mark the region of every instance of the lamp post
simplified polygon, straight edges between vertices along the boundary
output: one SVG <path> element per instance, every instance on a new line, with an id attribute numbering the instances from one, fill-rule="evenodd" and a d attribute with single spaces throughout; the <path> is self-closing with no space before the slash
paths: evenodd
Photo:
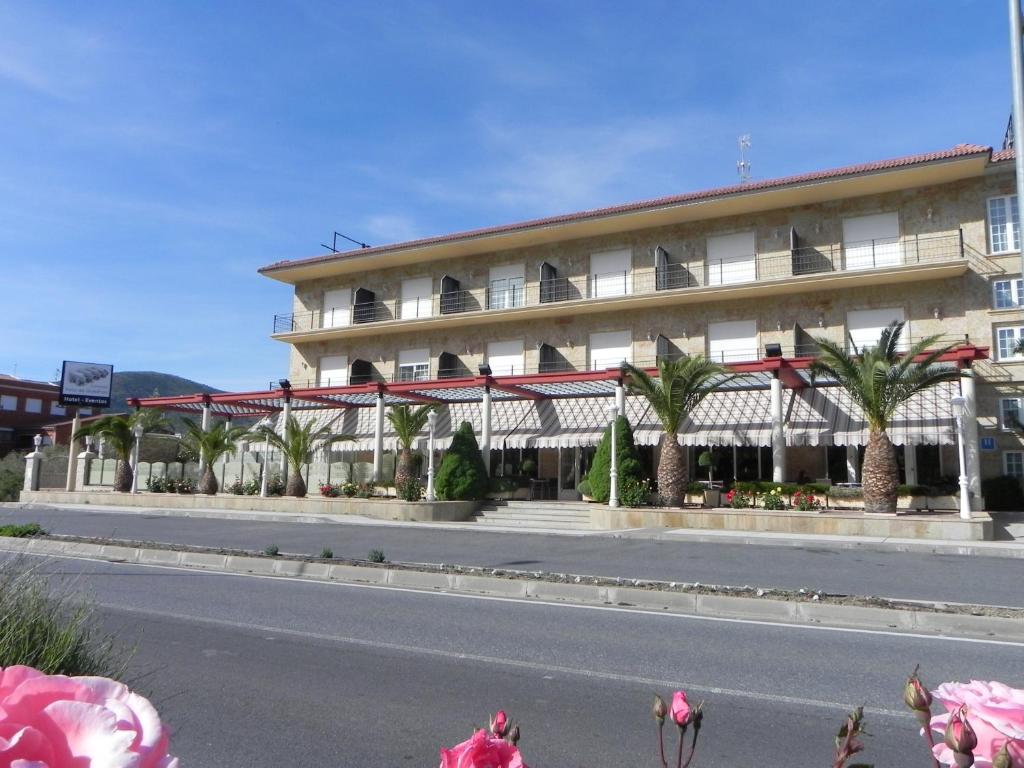
<path id="1" fill-rule="evenodd" d="M 133 447 L 132 460 L 132 478 L 131 493 L 134 494 L 138 493 L 138 470 L 140 451 L 140 444 L 145 429 L 141 423 L 136 423 L 133 428 L 133 432 L 135 439 L 135 443 Z"/>
<path id="2" fill-rule="evenodd" d="M 43 441 L 43 437 L 42 434 L 36 434 L 33 438 L 33 442 L 35 449 L 35 453 L 40 453 Z"/>
<path id="3" fill-rule="evenodd" d="M 951 398 L 950 403 L 956 423 L 960 472 L 959 478 L 960 498 L 960 518 L 966 520 L 971 520 L 971 510 L 969 488 L 969 479 L 967 475 L 967 470 L 965 448 L 964 420 L 965 410 L 965 398 L 959 395 Z"/>
<path id="4" fill-rule="evenodd" d="M 434 438 L 437 415 L 435 411 L 431 410 L 427 415 L 429 432 L 428 443 L 428 466 L 426 496 L 426 500 L 432 502 L 436 500 L 434 488 Z"/>
<path id="5" fill-rule="evenodd" d="M 618 476 L 616 434 L 616 421 L 618 414 L 618 406 L 614 404 L 608 406 L 608 411 L 611 428 L 611 449 L 610 472 L 610 484 L 609 507 L 615 508 L 619 506 L 618 489 Z"/>

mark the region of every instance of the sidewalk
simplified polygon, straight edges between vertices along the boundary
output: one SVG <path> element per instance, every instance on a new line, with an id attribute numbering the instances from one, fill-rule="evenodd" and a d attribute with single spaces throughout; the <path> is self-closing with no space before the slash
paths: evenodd
<path id="1" fill-rule="evenodd" d="M 792 535 L 649 529 L 607 532 L 503 530 L 466 523 L 400 523 L 345 516 L 296 516 L 265 513 L 111 507 L 81 505 L 58 508 L 17 504 L 0 505 L 0 522 L 38 522 L 50 533 L 260 551 L 273 544 L 283 553 L 318 555 L 326 546 L 338 557 L 365 558 L 370 549 L 381 549 L 391 562 L 440 563 L 629 579 L 649 579 L 719 585 L 769 587 L 866 596 L 1024 607 L 1018 580 L 1007 576 L 1021 569 L 1015 558 L 1024 558 L 1024 542 L 955 542 L 869 539 L 848 537 L 797 537 Z"/>

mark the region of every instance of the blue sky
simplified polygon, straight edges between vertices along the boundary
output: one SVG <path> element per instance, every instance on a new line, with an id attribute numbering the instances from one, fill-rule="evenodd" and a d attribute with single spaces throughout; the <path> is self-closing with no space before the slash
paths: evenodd
<path id="1" fill-rule="evenodd" d="M 1010 104 L 1005 4 L 989 1 L 899 2 L 595 2 L 164 2 L 0 2 L 0 260 L 4 317 L 0 334 L 0 372 L 48 379 L 63 359 L 111 363 L 118 369 L 167 371 L 227 389 L 261 388 L 286 372 L 287 348 L 269 339 L 273 313 L 290 311 L 290 287 L 259 276 L 255 269 L 276 260 L 318 255 L 335 229 L 374 245 L 417 237 L 734 183 L 737 135 L 751 133 L 753 177 L 764 178 L 946 147 L 962 142 L 1000 144 Z"/>

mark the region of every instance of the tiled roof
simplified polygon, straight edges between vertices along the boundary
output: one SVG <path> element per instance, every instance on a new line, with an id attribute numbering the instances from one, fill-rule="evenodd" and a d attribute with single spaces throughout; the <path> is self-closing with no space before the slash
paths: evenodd
<path id="1" fill-rule="evenodd" d="M 1014 149 L 1005 149 L 992 152 L 991 162 L 997 162 L 1011 160 L 1015 159 Z"/>
<path id="2" fill-rule="evenodd" d="M 959 144 L 951 148 L 934 152 L 912 155 L 790 176 L 716 188 L 543 218 L 368 248 L 364 248 L 301 259 L 280 261 L 258 269 L 262 273 L 292 267 L 339 260 L 358 255 L 362 256 L 439 244 L 608 216 L 778 188 L 894 169 L 909 166 L 982 154 L 990 154 L 994 160 L 1005 152 L 992 153 L 992 147 L 970 144 Z"/>

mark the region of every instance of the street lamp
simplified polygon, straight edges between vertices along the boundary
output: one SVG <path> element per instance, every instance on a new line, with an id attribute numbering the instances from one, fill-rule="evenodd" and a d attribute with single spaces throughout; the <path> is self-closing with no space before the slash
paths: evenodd
<path id="1" fill-rule="evenodd" d="M 132 458 L 132 478 L 131 493 L 134 494 L 138 493 L 138 470 L 140 451 L 140 444 L 145 429 L 141 423 L 136 423 L 133 428 L 133 432 L 135 439 Z"/>
<path id="2" fill-rule="evenodd" d="M 616 435 L 616 421 L 618 414 L 618 406 L 614 404 L 607 407 L 611 428 L 611 450 L 610 473 L 610 486 L 609 507 L 615 508 L 619 506 L 618 489 L 618 477 Z"/>
<path id="3" fill-rule="evenodd" d="M 958 395 L 951 398 L 950 403 L 956 422 L 960 472 L 959 478 L 960 496 L 960 518 L 966 520 L 971 520 L 970 497 L 968 487 L 969 480 L 967 474 L 965 447 L 964 420 L 965 410 L 965 400 L 963 396 Z"/>
<path id="4" fill-rule="evenodd" d="M 437 418 L 436 411 L 430 410 L 427 415 L 429 431 L 428 446 L 428 470 L 427 479 L 426 500 L 432 502 L 436 500 L 434 488 L 434 437 Z"/>
<path id="5" fill-rule="evenodd" d="M 38 453 L 41 451 L 43 440 L 42 434 L 37 434 L 33 437 L 33 441 L 35 448 L 35 452 Z"/>

